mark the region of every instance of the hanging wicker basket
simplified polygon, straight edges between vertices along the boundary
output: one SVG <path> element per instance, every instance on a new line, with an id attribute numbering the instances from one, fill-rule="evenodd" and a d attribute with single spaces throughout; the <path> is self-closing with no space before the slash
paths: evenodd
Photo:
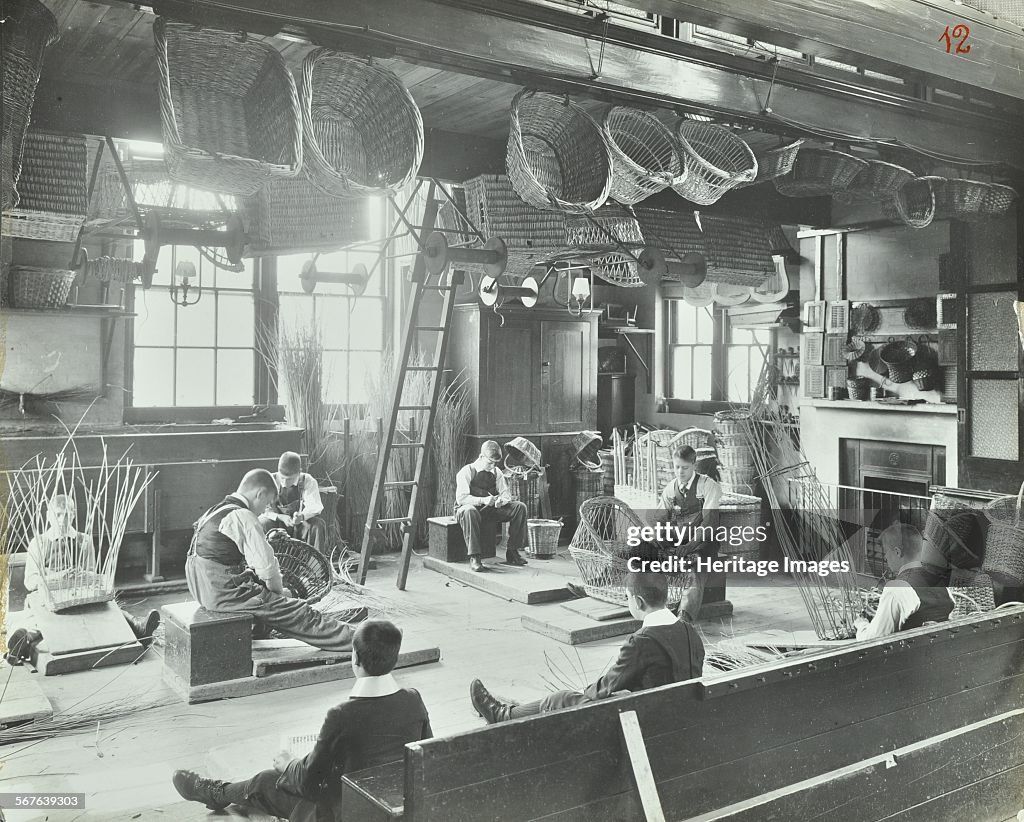
<path id="1" fill-rule="evenodd" d="M 5 0 L 2 12 L 4 23 L 0 27 L 0 91 L 3 115 L 0 121 L 0 143 L 4 148 L 0 161 L 0 208 L 7 210 L 19 205 L 17 186 L 20 177 L 24 141 L 29 125 L 45 49 L 58 38 L 58 25 L 54 15 L 38 0 Z"/>
<path id="2" fill-rule="evenodd" d="M 989 182 L 988 188 L 979 205 L 977 214 L 970 219 L 985 219 L 1006 213 L 1018 196 L 1016 190 L 1009 186 Z"/>
<path id="3" fill-rule="evenodd" d="M 1017 496 L 1004 496 L 986 504 L 985 511 L 990 523 L 986 539 L 985 554 L 981 569 L 995 580 L 1011 586 L 1018 586 L 1024 584 L 1024 523 L 1022 517 L 1021 504 L 1024 497 L 1024 483 Z"/>
<path id="4" fill-rule="evenodd" d="M 897 191 L 883 199 L 883 210 L 890 219 L 898 219 L 906 225 L 916 229 L 924 228 L 932 223 L 936 210 L 935 198 L 931 179 L 927 177 L 920 177 L 907 182 Z"/>
<path id="5" fill-rule="evenodd" d="M 859 171 L 845 190 L 836 193 L 836 199 L 845 203 L 891 199 L 909 182 L 916 178 L 911 170 L 899 165 L 878 160 L 868 160 L 866 166 Z"/>
<path id="6" fill-rule="evenodd" d="M 524 89 L 512 101 L 506 163 L 509 179 L 521 198 L 537 209 L 579 214 L 596 211 L 608 199 L 612 180 L 612 158 L 601 129 L 585 110 L 562 96 Z"/>
<path id="7" fill-rule="evenodd" d="M 43 309 L 58 309 L 66 305 L 72 284 L 76 276 L 76 271 L 15 265 L 10 268 L 9 296 L 11 308 Z"/>
<path id="8" fill-rule="evenodd" d="M 566 222 L 566 239 L 568 244 L 586 255 L 593 273 L 610 284 L 630 288 L 642 287 L 647 285 L 639 275 L 635 257 L 645 242 L 637 218 L 621 205 L 608 203 L 592 215 L 567 217 Z M 633 257 L 621 251 L 608 251 L 615 248 L 618 242 L 628 249 Z"/>
<path id="9" fill-rule="evenodd" d="M 867 165 L 866 161 L 844 152 L 820 148 L 805 147 L 800 150 L 790 172 L 775 179 L 774 184 L 778 192 L 786 196 L 799 197 L 809 197 L 833 195 L 846 189 L 854 179 Z"/>
<path id="10" fill-rule="evenodd" d="M 764 151 L 753 150 L 757 163 L 757 175 L 751 182 L 739 184 L 738 188 L 767 182 L 790 172 L 802 145 L 805 142 L 801 139 L 788 144 Z"/>
<path id="11" fill-rule="evenodd" d="M 680 155 L 679 149 L 671 131 L 652 114 L 626 107 L 616 106 L 608 111 L 603 120 L 602 127 L 613 156 L 613 176 L 610 197 L 618 202 L 627 205 L 634 204 L 669 187 L 682 184 L 687 172 Z"/>
<path id="12" fill-rule="evenodd" d="M 978 215 L 983 201 L 989 190 L 988 184 L 979 181 L 956 178 L 947 178 L 930 176 L 924 178 L 932 183 L 935 196 L 935 215 L 937 219 L 946 219 L 950 218 L 967 219 Z"/>
<path id="13" fill-rule="evenodd" d="M 415 180 L 423 156 L 424 134 L 422 119 L 417 105 L 398 77 L 391 71 L 364 58 L 320 48 L 309 53 L 302 65 L 301 104 L 306 177 L 325 194 L 342 197 L 359 197 L 371 194 L 394 193 Z"/>
<path id="14" fill-rule="evenodd" d="M 913 378 L 915 367 L 915 358 L 917 354 L 917 346 L 915 342 L 904 340 L 892 340 L 881 349 L 880 358 L 888 368 L 888 378 L 895 383 L 903 383 L 910 382 Z"/>
<path id="15" fill-rule="evenodd" d="M 977 569 L 983 560 L 988 521 L 984 512 L 948 495 L 937 493 L 933 496 L 923 532 L 923 535 L 932 545 L 955 569 Z"/>
<path id="16" fill-rule="evenodd" d="M 673 186 L 674 190 L 689 201 L 702 205 L 713 204 L 732 188 L 755 179 L 758 171 L 757 160 L 747 144 L 726 127 L 714 124 L 684 119 L 677 126 L 676 135 L 682 149 L 687 175 L 685 179 Z"/>
<path id="17" fill-rule="evenodd" d="M 62 135 L 32 130 L 26 133 L 23 144 L 22 169 L 19 185 L 20 195 L 18 206 L 3 213 L 0 233 L 7 236 L 58 242 L 74 242 L 86 218 L 87 204 L 87 150 L 85 138 L 79 135 Z"/>
<path id="18" fill-rule="evenodd" d="M 206 29 L 158 18 L 153 26 L 160 80 L 159 89 L 165 158 L 171 179 L 200 188 L 236 195 L 253 195 L 271 179 L 297 176 L 302 166 L 302 127 L 299 100 L 295 84 L 279 52 L 267 43 L 239 36 L 235 33 Z"/>

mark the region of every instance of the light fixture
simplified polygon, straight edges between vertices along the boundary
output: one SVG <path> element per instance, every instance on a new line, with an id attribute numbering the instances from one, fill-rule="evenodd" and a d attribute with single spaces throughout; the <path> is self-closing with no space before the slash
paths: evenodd
<path id="1" fill-rule="evenodd" d="M 588 300 L 592 302 L 592 291 L 590 278 L 582 273 L 577 273 L 573 275 L 571 290 L 571 300 L 569 308 L 569 312 L 574 316 L 579 317 L 583 316 L 584 307 Z"/>
<path id="2" fill-rule="evenodd" d="M 195 264 L 190 261 L 180 261 L 175 263 L 171 280 L 170 295 L 172 302 L 181 307 L 186 307 L 196 304 L 202 297 L 201 261 L 198 275 Z M 193 292 L 193 280 L 195 280 L 195 286 Z M 190 300 L 190 293 L 194 295 Z"/>

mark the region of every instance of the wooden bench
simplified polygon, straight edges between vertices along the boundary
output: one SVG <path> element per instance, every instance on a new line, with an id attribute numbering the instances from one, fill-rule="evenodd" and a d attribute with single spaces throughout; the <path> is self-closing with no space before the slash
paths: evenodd
<path id="1" fill-rule="evenodd" d="M 636 711 L 660 800 L 667 819 L 682 820 L 711 815 L 716 819 L 753 820 L 822 817 L 841 820 L 1013 818 L 1024 805 L 1024 718 L 1024 606 L 761 666 L 709 681 L 695 680 L 567 710 L 407 745 L 404 762 L 350 775 L 344 781 L 345 822 L 402 818 L 411 822 L 521 822 L 598 822 L 645 819 L 619 722 L 620 713 Z"/>
<path id="2" fill-rule="evenodd" d="M 461 526 L 454 516 L 427 518 L 428 534 L 428 551 L 429 555 L 447 562 L 462 562 L 468 559 L 467 548 Z M 498 523 L 493 523 L 494 528 L 488 528 L 485 523 L 481 529 L 481 559 L 487 559 L 496 557 L 496 545 L 499 540 Z"/>

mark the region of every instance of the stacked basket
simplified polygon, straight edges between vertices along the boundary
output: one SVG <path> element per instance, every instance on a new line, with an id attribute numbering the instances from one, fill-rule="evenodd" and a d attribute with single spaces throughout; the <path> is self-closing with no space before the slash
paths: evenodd
<path id="1" fill-rule="evenodd" d="M 504 474 L 511 498 L 526 504 L 528 517 L 539 517 L 541 513 L 541 489 L 543 470 L 541 463 L 541 453 L 535 444 L 523 437 L 517 437 L 506 444 L 506 455 L 504 463 Z"/>
<path id="2" fill-rule="evenodd" d="M 750 413 L 745 411 L 723 411 L 715 414 L 715 434 L 722 488 L 725 493 L 754 495 L 755 472 L 752 449 L 745 431 L 750 419 Z"/>
<path id="3" fill-rule="evenodd" d="M 600 452 L 603 441 L 599 433 L 591 431 L 581 431 L 574 437 L 570 449 L 573 454 L 570 467 L 575 493 L 575 511 L 579 511 L 584 502 L 588 499 L 604 495 L 604 472 Z"/>

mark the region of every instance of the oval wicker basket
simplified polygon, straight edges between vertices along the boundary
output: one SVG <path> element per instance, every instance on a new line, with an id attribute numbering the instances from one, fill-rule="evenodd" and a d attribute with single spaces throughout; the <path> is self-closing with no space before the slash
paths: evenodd
<path id="1" fill-rule="evenodd" d="M 899 165 L 878 160 L 868 160 L 866 165 L 855 176 L 846 189 L 836 194 L 836 198 L 842 202 L 881 200 L 894 197 L 906 184 L 916 177 L 911 170 Z"/>
<path id="2" fill-rule="evenodd" d="M 422 160 L 424 148 L 424 129 L 419 109 L 397 75 L 365 58 L 320 48 L 309 53 L 303 62 L 300 99 L 302 112 L 305 172 L 311 183 L 327 194 L 343 197 L 361 197 L 369 194 L 394 193 L 414 180 Z"/>
<path id="3" fill-rule="evenodd" d="M 983 182 L 959 178 L 947 178 L 931 176 L 923 178 L 932 182 L 935 198 L 935 215 L 936 219 L 953 218 L 969 218 L 978 215 L 983 201 L 989 190 L 989 185 Z"/>
<path id="4" fill-rule="evenodd" d="M 561 96 L 523 88 L 512 101 L 506 163 L 508 176 L 515 190 L 524 201 L 540 210 L 582 214 L 593 212 L 608 200 L 612 179 L 612 158 L 600 126 L 581 107 Z"/>
<path id="5" fill-rule="evenodd" d="M 76 271 L 15 265 L 10 268 L 9 298 L 11 307 L 16 308 L 49 309 L 61 308 L 66 305 L 72 284 L 76 276 Z"/>
<path id="6" fill-rule="evenodd" d="M 867 165 L 866 161 L 844 152 L 828 149 L 803 147 L 798 153 L 792 169 L 788 174 L 775 178 L 774 184 L 778 192 L 786 196 L 807 197 L 832 195 L 847 188 L 860 171 Z"/>
<path id="7" fill-rule="evenodd" d="M 702 205 L 713 204 L 732 188 L 755 180 L 758 170 L 757 160 L 747 144 L 726 127 L 709 123 L 683 119 L 677 125 L 676 136 L 681 146 L 687 174 L 686 178 L 673 186 L 674 190 L 689 201 Z"/>
<path id="8" fill-rule="evenodd" d="M 924 228 L 931 224 L 935 216 L 936 204 L 932 181 L 929 177 L 919 177 L 907 182 L 898 190 L 883 200 L 883 210 L 890 219 L 896 219 L 913 228 Z"/>
<path id="9" fill-rule="evenodd" d="M 747 183 L 739 184 L 738 188 L 758 184 L 772 180 L 791 171 L 804 140 L 800 139 L 791 143 L 764 151 L 753 150 L 757 164 L 757 173 L 755 179 Z"/>
<path id="10" fill-rule="evenodd" d="M 985 512 L 990 522 L 987 535 L 982 570 L 997 581 L 1013 586 L 1024 584 L 1024 523 L 1022 517 L 1021 504 L 1024 497 L 1024 483 L 1017 496 L 1004 496 L 985 505 Z"/>
<path id="11" fill-rule="evenodd" d="M 332 582 L 331 562 L 312 546 L 298 539 L 289 536 L 286 531 L 278 529 L 268 534 L 268 539 L 279 562 L 283 584 L 297 598 L 310 603 L 319 601 L 331 590 Z"/>
<path id="12" fill-rule="evenodd" d="M 603 118 L 602 127 L 613 157 L 613 176 L 610 194 L 611 198 L 625 205 L 634 204 L 669 187 L 683 183 L 687 171 L 672 133 L 664 124 L 650 113 L 626 107 L 617 106 L 610 109 Z"/>
<path id="13" fill-rule="evenodd" d="M 1009 186 L 995 183 L 988 183 L 988 189 L 979 206 L 977 216 L 971 219 L 982 219 L 999 215 L 1005 213 L 1017 198 L 1017 193 L 1015 189 Z"/>
<path id="14" fill-rule="evenodd" d="M 159 95 L 166 166 L 171 178 L 187 185 L 228 194 L 253 195 L 271 178 L 298 176 L 302 166 L 302 123 L 297 89 L 281 55 L 270 43 L 248 38 L 240 39 L 237 33 L 207 29 L 158 17 L 153 27 L 159 77 Z"/>

